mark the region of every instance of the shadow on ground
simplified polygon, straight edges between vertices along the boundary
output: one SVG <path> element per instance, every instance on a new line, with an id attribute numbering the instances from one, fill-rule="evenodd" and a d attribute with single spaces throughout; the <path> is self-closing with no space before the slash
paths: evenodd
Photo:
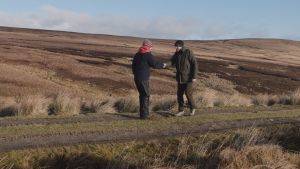
<path id="1" fill-rule="evenodd" d="M 293 126 L 295 127 L 291 127 L 289 130 L 281 131 L 280 132 L 275 138 L 274 140 L 281 146 L 285 149 L 292 152 L 296 152 L 299 153 L 300 151 L 300 130 L 299 126 Z"/>
<path id="2" fill-rule="evenodd" d="M 5 108 L 0 110 L 0 117 L 9 117 L 14 115 L 16 111 L 13 107 L 7 107 Z"/>
<path id="3" fill-rule="evenodd" d="M 38 162 L 38 166 L 41 168 L 54 169 L 77 169 L 81 168 L 86 169 L 99 169 L 103 168 L 118 169 L 132 169 L 143 168 L 130 164 L 129 162 L 121 161 L 114 161 L 102 158 L 101 157 L 86 153 L 81 153 L 83 154 L 74 154 L 76 155 L 71 154 L 67 155 L 63 154 L 55 154 L 51 156 L 50 155 L 46 158 L 42 159 Z"/>
<path id="4" fill-rule="evenodd" d="M 86 169 L 145 169 L 150 167 L 153 165 L 147 163 L 139 165 L 134 164 L 130 164 L 130 162 L 122 160 L 114 159 L 116 160 L 110 160 L 91 154 L 85 153 L 75 155 L 71 154 L 67 155 L 63 154 L 53 154 L 49 156 L 38 161 L 37 165 L 41 168 L 54 169 L 77 169 L 81 168 Z M 177 166 L 193 166 L 199 169 L 207 168 L 210 169 L 217 169 L 219 164 L 220 160 L 218 156 L 214 157 L 204 158 L 199 156 L 195 154 L 196 155 L 192 155 L 187 159 L 182 159 L 175 156 L 171 156 L 165 160 L 165 164 L 172 164 Z"/>
<path id="5" fill-rule="evenodd" d="M 123 114 L 119 113 L 117 114 L 113 114 L 116 116 L 121 117 L 125 119 L 137 120 L 141 119 L 135 114 L 130 115 L 128 114 Z"/>

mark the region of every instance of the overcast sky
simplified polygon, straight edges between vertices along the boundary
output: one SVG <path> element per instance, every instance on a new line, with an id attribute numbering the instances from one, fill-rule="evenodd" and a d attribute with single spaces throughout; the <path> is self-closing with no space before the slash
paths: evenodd
<path id="1" fill-rule="evenodd" d="M 177 39 L 216 39 L 249 38 L 278 38 L 300 40 L 300 0 L 146 0 L 40 0 L 0 0 L 0 26 L 8 26 L 34 28 L 92 33 L 135 36 L 142 37 Z"/>

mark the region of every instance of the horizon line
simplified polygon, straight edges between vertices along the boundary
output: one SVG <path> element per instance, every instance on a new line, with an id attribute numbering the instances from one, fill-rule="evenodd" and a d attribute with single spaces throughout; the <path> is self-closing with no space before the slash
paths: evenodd
<path id="1" fill-rule="evenodd" d="M 300 42 L 300 40 L 291 39 L 285 38 L 287 39 L 281 38 L 270 38 L 266 37 L 240 38 L 232 38 L 214 39 L 177 39 L 171 38 L 167 39 L 163 38 L 145 37 L 136 36 L 126 35 L 111 34 L 93 33 L 86 32 L 70 31 L 65 30 L 49 29 L 38 28 L 22 27 L 8 26 L 4 26 L 0 25 L 0 29 L 2 28 L 7 29 L 11 28 L 12 29 L 27 30 L 40 31 L 51 32 L 66 33 L 81 34 L 86 35 L 90 35 L 109 36 L 129 38 L 143 39 L 158 40 L 175 41 L 175 40 L 194 41 L 218 41 L 237 40 L 282 40 L 291 41 Z"/>

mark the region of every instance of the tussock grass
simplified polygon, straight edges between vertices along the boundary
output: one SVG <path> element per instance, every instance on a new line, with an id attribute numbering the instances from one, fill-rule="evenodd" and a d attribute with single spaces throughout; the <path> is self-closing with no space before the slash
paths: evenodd
<path id="1" fill-rule="evenodd" d="M 194 96 L 198 108 L 203 107 L 210 107 L 231 106 L 235 106 L 233 107 L 242 106 L 252 106 L 251 98 L 249 96 L 241 94 L 237 91 L 235 89 L 235 85 L 231 82 L 227 80 L 217 77 L 219 76 L 213 75 L 209 75 L 208 79 L 202 80 L 198 81 L 200 82 L 195 83 L 194 88 L 195 89 Z"/>
<path id="2" fill-rule="evenodd" d="M 300 88 L 298 89 L 294 92 L 292 93 L 291 98 L 292 101 L 291 101 L 293 105 L 300 105 Z"/>
<path id="3" fill-rule="evenodd" d="M 286 94 L 278 95 L 260 94 L 253 96 L 249 96 L 241 94 L 235 90 L 235 85 L 231 82 L 220 78 L 215 75 L 209 75 L 207 79 L 201 80 L 195 84 L 195 90 L 194 94 L 196 102 L 199 107 L 208 107 L 231 106 L 250 106 L 254 105 L 259 106 L 272 106 L 277 104 L 284 105 L 300 105 L 300 89 L 293 92 L 290 92 Z"/>
<path id="4" fill-rule="evenodd" d="M 82 109 L 83 113 L 114 113 L 116 112 L 114 108 L 114 99 L 112 98 L 108 98 L 98 97 L 100 98 L 95 98 L 92 100 L 87 102 L 82 105 Z"/>
<path id="5" fill-rule="evenodd" d="M 16 151 L 5 153 L 0 155 L 0 168 L 10 167 L 19 169 L 34 168 L 102 168 L 118 169 L 139 168 L 222 168 L 230 169 L 267 168 L 295 169 L 300 167 L 300 155 L 298 154 L 289 152 L 281 147 L 278 140 L 270 140 L 270 131 L 273 131 L 272 138 L 282 137 L 280 133 L 292 134 L 287 131 L 294 131 L 298 133 L 299 129 L 295 130 L 293 126 L 279 126 L 281 127 L 261 128 L 252 128 L 213 134 L 209 133 L 202 135 L 193 137 L 188 135 L 184 137 L 172 138 L 161 140 L 155 140 L 142 142 L 114 143 L 99 145 L 89 144 L 91 145 L 80 145 L 68 147 L 44 148 L 45 149 Z"/>
<path id="6" fill-rule="evenodd" d="M 15 105 L 16 105 L 15 99 L 11 97 L 0 97 L 0 117 L 12 116 L 16 114 L 17 110 Z"/>
<path id="7" fill-rule="evenodd" d="M 244 95 L 240 94 L 236 92 L 232 94 L 224 93 L 211 89 L 207 88 L 202 91 L 198 92 L 197 92 L 195 97 L 196 99 L 196 103 L 198 106 L 199 107 L 210 107 L 229 106 L 250 106 L 252 105 L 251 100 L 250 98 Z"/>
<path id="8" fill-rule="evenodd" d="M 247 96 L 243 95 L 239 93 L 234 93 L 232 96 L 231 94 L 228 98 L 228 94 L 226 98 L 225 96 L 224 104 L 228 106 L 252 106 L 251 99 Z"/>
<path id="9" fill-rule="evenodd" d="M 9 98 L 2 98 L 1 105 L 1 116 L 44 116 L 48 115 L 48 107 L 50 103 L 49 99 L 41 95 L 25 95 L 23 96 L 19 96 L 13 99 Z"/>
<path id="10" fill-rule="evenodd" d="M 274 104 L 289 105 L 300 105 L 300 89 L 297 89 L 296 91 L 288 93 L 289 94 L 276 95 L 260 94 L 252 97 L 252 102 L 254 105 L 271 106 L 276 105 Z"/>
<path id="11" fill-rule="evenodd" d="M 114 107 L 116 108 L 117 112 L 122 113 L 137 113 L 139 110 L 139 105 L 138 96 L 127 96 L 129 97 L 124 97 L 119 99 L 115 102 Z"/>
<path id="12" fill-rule="evenodd" d="M 56 115 L 76 115 L 80 114 L 81 107 L 80 100 L 79 98 L 73 97 L 70 95 L 66 93 L 61 92 L 57 94 L 50 105 L 49 109 L 51 114 Z"/>
<path id="13" fill-rule="evenodd" d="M 139 98 L 135 94 L 117 99 L 109 97 L 104 97 L 104 96 L 91 99 L 82 103 L 81 98 L 75 97 L 63 92 L 59 92 L 52 100 L 42 95 L 26 95 L 13 98 L 0 98 L 0 117 L 11 116 L 34 116 L 51 114 L 52 115 L 77 115 L 81 113 L 113 113 L 117 112 L 122 113 L 137 113 L 139 109 Z M 200 88 L 196 85 L 194 95 L 197 108 L 206 107 L 226 107 L 253 106 L 251 105 L 260 106 L 287 105 L 300 105 L 300 89 L 290 93 L 281 95 L 273 95 L 261 94 L 254 96 L 249 96 L 241 94 L 236 91 L 232 93 L 227 93 L 209 88 Z M 177 100 L 175 95 L 165 95 L 163 96 L 154 96 L 150 104 L 152 111 L 176 111 Z"/>
<path id="14" fill-rule="evenodd" d="M 221 168 L 228 169 L 254 168 L 266 168 L 289 169 L 296 169 L 300 167 L 300 157 L 299 155 L 286 152 L 280 146 L 276 145 L 259 145 L 257 146 L 245 146 L 242 150 L 238 151 L 231 148 L 227 148 L 220 153 L 221 165 L 220 163 Z"/>
<path id="15" fill-rule="evenodd" d="M 274 95 L 260 94 L 259 95 L 252 97 L 252 102 L 254 105 L 267 106 L 271 106 L 277 103 L 282 102 L 284 101 L 282 100 L 280 100 L 279 96 Z"/>
<path id="16" fill-rule="evenodd" d="M 153 99 L 154 101 L 153 100 L 152 110 L 155 111 L 171 111 L 176 109 L 177 107 L 177 101 L 176 96 L 168 95 L 166 96 L 157 96 Z"/>
<path id="17" fill-rule="evenodd" d="M 17 110 L 15 115 L 18 116 L 38 116 L 42 115 L 44 116 L 48 115 L 49 99 L 48 99 L 41 95 L 29 95 L 27 96 L 22 96 L 16 99 L 16 107 L 15 109 Z"/>
<path id="18" fill-rule="evenodd" d="M 291 92 L 287 94 L 277 95 L 259 94 L 254 96 L 250 96 L 241 94 L 236 91 L 232 93 L 226 93 L 222 92 L 209 88 L 204 88 L 200 89 L 196 89 L 195 96 L 196 104 L 200 107 L 210 107 L 231 106 L 237 107 L 240 106 L 253 106 L 251 105 L 259 106 L 263 106 L 284 105 L 300 105 L 300 89 L 297 90 L 293 92 Z"/>

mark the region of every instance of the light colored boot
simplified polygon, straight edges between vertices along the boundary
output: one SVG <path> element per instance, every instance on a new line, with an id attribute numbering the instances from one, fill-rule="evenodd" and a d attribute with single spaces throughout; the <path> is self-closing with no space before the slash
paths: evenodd
<path id="1" fill-rule="evenodd" d="M 180 111 L 180 112 L 175 115 L 175 116 L 179 117 L 184 115 L 186 113 L 184 111 Z"/>
<path id="2" fill-rule="evenodd" d="M 191 109 L 190 112 L 190 116 L 194 116 L 196 111 L 196 109 Z"/>

